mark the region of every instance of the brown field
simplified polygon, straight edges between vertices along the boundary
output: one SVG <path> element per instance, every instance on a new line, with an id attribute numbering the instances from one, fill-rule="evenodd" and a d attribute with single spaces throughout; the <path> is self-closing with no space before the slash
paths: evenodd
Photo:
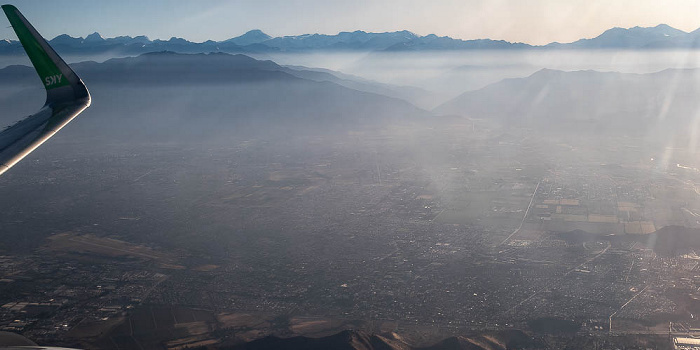
<path id="1" fill-rule="evenodd" d="M 200 271 L 205 272 L 212 271 L 219 268 L 219 266 L 217 265 L 207 264 L 209 265 L 203 265 L 192 268 L 192 270 L 196 271 Z"/>
<path id="2" fill-rule="evenodd" d="M 649 234 L 655 232 L 656 230 L 654 223 L 650 221 L 634 221 L 625 223 L 625 233 L 630 234 Z"/>
<path id="3" fill-rule="evenodd" d="M 607 215 L 593 214 L 589 214 L 588 216 L 588 220 L 589 222 L 602 223 L 618 223 L 618 217 L 615 215 Z"/>
<path id="4" fill-rule="evenodd" d="M 560 202 L 561 205 L 574 206 L 578 206 L 579 204 L 579 200 L 577 199 L 561 199 Z"/>
<path id="5" fill-rule="evenodd" d="M 186 268 L 185 266 L 172 264 L 161 263 L 160 265 L 159 263 L 159 267 L 165 269 L 178 270 L 182 270 Z"/>
<path id="6" fill-rule="evenodd" d="M 552 220 L 559 220 L 577 222 L 584 222 L 588 221 L 588 219 L 586 215 L 565 214 L 552 214 Z"/>
<path id="7" fill-rule="evenodd" d="M 637 212 L 638 210 L 641 206 L 638 204 L 630 202 L 624 202 L 620 201 L 619 203 L 618 201 L 618 210 L 622 212 Z"/>

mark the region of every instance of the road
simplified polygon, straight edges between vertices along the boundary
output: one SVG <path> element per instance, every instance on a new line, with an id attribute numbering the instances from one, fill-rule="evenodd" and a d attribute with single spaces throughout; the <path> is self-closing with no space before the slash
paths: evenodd
<path id="1" fill-rule="evenodd" d="M 524 216 L 520 223 L 520 224 L 517 229 L 516 229 L 505 239 L 499 244 L 498 243 L 497 247 L 503 245 L 521 230 L 528 215 L 532 205 L 536 196 L 537 191 L 540 185 L 542 180 L 540 180 L 537 184 L 537 185 L 533 193 L 530 201 Z"/>
<path id="2" fill-rule="evenodd" d="M 637 293 L 632 297 L 617 310 L 612 314 L 609 317 L 609 332 L 612 333 L 612 321 L 613 317 L 636 298 L 644 292 L 648 287 L 649 286 L 645 286 L 642 290 Z"/>

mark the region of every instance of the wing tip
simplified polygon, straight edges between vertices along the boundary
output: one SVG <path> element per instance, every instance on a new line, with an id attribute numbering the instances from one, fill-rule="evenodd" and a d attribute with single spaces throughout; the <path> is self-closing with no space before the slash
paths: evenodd
<path id="1" fill-rule="evenodd" d="M 9 11 L 17 11 L 18 9 L 13 5 L 9 4 L 5 4 L 0 6 L 6 13 Z"/>
<path id="2" fill-rule="evenodd" d="M 89 93 L 83 82 L 77 75 L 55 51 L 51 46 L 22 14 L 17 8 L 8 4 L 2 7 L 19 40 L 24 48 L 40 78 L 47 92 L 46 105 L 72 101 L 85 98 L 90 99 Z"/>

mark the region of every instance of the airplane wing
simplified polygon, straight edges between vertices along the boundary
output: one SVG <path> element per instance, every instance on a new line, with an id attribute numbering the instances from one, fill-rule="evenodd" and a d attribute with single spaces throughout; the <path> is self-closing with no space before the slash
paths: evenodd
<path id="1" fill-rule="evenodd" d="M 22 120 L 0 132 L 0 175 L 5 172 L 52 136 L 90 105 L 91 99 L 89 92 L 82 81 L 73 71 L 56 53 L 20 12 L 17 8 L 11 5 L 3 5 L 2 8 L 37 72 L 46 90 L 47 96 L 45 105 L 36 113 Z"/>

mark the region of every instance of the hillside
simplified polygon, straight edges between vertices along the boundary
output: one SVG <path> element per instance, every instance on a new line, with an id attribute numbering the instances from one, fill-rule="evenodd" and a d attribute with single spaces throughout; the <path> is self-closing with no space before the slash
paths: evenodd
<path id="1" fill-rule="evenodd" d="M 393 120 L 424 116 L 428 113 L 402 100 L 373 93 L 355 90 L 335 83 L 339 79 L 327 73 L 313 73 L 282 67 L 271 61 L 256 60 L 244 55 L 216 54 L 178 54 L 170 52 L 148 53 L 137 57 L 112 59 L 103 63 L 87 62 L 72 65 L 90 89 L 94 102 L 92 107 L 86 111 L 81 123 L 76 123 L 74 132 L 106 133 L 110 138 L 124 131 L 131 137 L 141 134 L 158 135 L 165 137 L 188 137 L 210 133 L 239 132 L 244 129 L 259 132 L 292 127 L 305 130 L 320 128 L 338 129 L 380 124 Z M 30 67 L 12 66 L 0 70 L 0 89 L 31 96 L 20 104 L 13 103 L 13 95 L 0 97 L 0 105 L 13 109 L 0 122 L 10 123 L 20 117 L 19 112 L 28 113 L 42 104 L 43 92 Z M 372 87 L 372 83 L 363 83 L 366 89 Z M 20 92 L 18 86 L 28 90 Z"/>
<path id="2" fill-rule="evenodd" d="M 482 118 L 491 118 L 512 124 L 554 129 L 587 128 L 591 130 L 604 131 L 646 132 L 651 128 L 660 128 L 674 130 L 685 128 L 691 123 L 694 112 L 700 105 L 697 97 L 700 92 L 697 82 L 700 77 L 700 70 L 668 70 L 651 74 L 628 74 L 608 72 L 584 71 L 568 72 L 544 69 L 524 78 L 507 79 L 475 91 L 468 91 L 436 108 L 434 112 L 440 114 L 454 114 Z"/>
<path id="3" fill-rule="evenodd" d="M 609 29 L 595 38 L 587 39 L 581 39 L 568 44 L 552 43 L 545 47 L 552 48 L 585 49 L 652 49 L 675 48 L 697 48 L 700 44 L 700 33 L 696 31 L 689 33 L 679 30 L 664 24 L 660 24 L 654 27 L 646 27 L 620 28 L 618 27 Z"/>
<path id="4" fill-rule="evenodd" d="M 647 245 L 654 250 L 657 255 L 665 257 L 673 257 L 682 254 L 689 253 L 691 250 L 700 251 L 700 229 L 689 228 L 678 226 L 668 226 L 660 229 L 648 236 Z"/>

